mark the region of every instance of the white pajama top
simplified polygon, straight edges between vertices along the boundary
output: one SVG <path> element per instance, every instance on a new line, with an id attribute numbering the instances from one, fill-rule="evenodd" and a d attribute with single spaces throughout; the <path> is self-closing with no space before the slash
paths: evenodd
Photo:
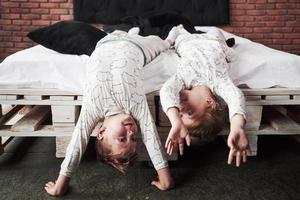
<path id="1" fill-rule="evenodd" d="M 65 159 L 61 165 L 60 174 L 70 177 L 72 173 L 78 166 L 89 141 L 90 135 L 97 124 L 100 120 L 107 116 L 123 113 L 131 114 L 138 122 L 141 130 L 141 135 L 152 162 L 156 170 L 167 167 L 168 165 L 164 149 L 161 144 L 155 124 L 150 113 L 140 76 L 144 65 L 152 60 L 161 52 L 169 48 L 169 44 L 158 37 L 154 36 L 143 37 L 138 35 L 129 35 L 122 31 L 108 35 L 99 41 L 96 48 L 90 57 L 87 68 L 87 74 L 81 112 L 70 142 L 67 148 Z"/>
<path id="2" fill-rule="evenodd" d="M 233 118 L 233 115 L 238 113 L 243 115 L 245 119 L 245 102 L 243 94 L 233 83 L 228 74 L 228 61 L 232 60 L 234 53 L 226 44 L 221 32 L 214 30 L 205 34 L 190 34 L 184 30 L 177 38 L 175 42 L 175 48 L 180 57 L 180 62 L 176 74 L 166 81 L 160 92 L 161 103 L 164 111 L 167 112 L 168 108 L 175 107 L 179 108 L 179 92 L 183 89 L 191 88 L 191 87 L 204 85 L 210 88 L 212 92 L 223 98 L 229 108 L 229 119 Z"/>

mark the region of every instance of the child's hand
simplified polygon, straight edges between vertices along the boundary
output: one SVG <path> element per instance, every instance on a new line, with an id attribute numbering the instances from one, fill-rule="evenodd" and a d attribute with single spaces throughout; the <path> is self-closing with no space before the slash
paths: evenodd
<path id="1" fill-rule="evenodd" d="M 232 118 L 231 123 L 231 128 L 230 133 L 227 140 L 228 148 L 229 146 L 230 150 L 228 157 L 228 164 L 231 164 L 234 158 L 235 155 L 236 157 L 236 166 L 239 167 L 241 163 L 241 159 L 244 163 L 247 161 L 247 154 L 250 153 L 249 143 L 243 127 L 244 125 L 244 118 L 240 115 L 236 115 Z"/>
<path id="2" fill-rule="evenodd" d="M 183 155 L 184 151 L 184 143 L 185 141 L 187 145 L 190 146 L 191 140 L 190 135 L 189 135 L 187 130 L 183 123 L 181 122 L 181 118 L 178 122 L 172 124 L 172 126 L 165 144 L 165 148 L 167 149 L 167 154 L 172 155 L 175 143 L 179 145 L 179 149 L 180 155 Z"/>
<path id="3" fill-rule="evenodd" d="M 170 155 L 172 154 L 174 147 L 175 144 L 179 144 L 179 147 L 180 155 L 183 155 L 184 149 L 184 139 L 189 147 L 190 146 L 191 140 L 190 136 L 180 117 L 178 108 L 174 107 L 168 108 L 167 115 L 172 125 L 171 129 L 168 135 L 168 137 L 165 144 L 165 148 L 167 149 L 167 153 Z"/>
<path id="4" fill-rule="evenodd" d="M 44 187 L 48 194 L 52 195 L 53 196 L 61 196 L 65 194 L 68 188 L 69 183 L 71 178 L 61 175 L 60 174 L 56 182 L 49 181 L 49 182 L 45 184 L 45 187 Z"/>
<path id="5" fill-rule="evenodd" d="M 175 185 L 174 181 L 171 175 L 168 167 L 161 169 L 157 171 L 158 173 L 158 180 L 152 181 L 152 183 L 150 183 L 158 188 L 158 189 L 163 190 L 167 190 L 173 188 Z"/>

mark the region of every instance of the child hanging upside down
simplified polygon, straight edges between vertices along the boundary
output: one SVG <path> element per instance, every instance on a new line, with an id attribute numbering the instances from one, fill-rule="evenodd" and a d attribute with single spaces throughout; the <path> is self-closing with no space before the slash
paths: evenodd
<path id="1" fill-rule="evenodd" d="M 233 83 L 228 74 L 228 62 L 233 58 L 234 52 L 226 45 L 225 38 L 219 30 L 213 29 L 204 34 L 190 34 L 181 25 L 176 28 L 178 37 L 175 41 L 175 48 L 180 57 L 180 62 L 175 75 L 165 82 L 160 92 L 160 96 L 163 109 L 166 113 L 170 121 L 172 126 L 165 145 L 168 154 L 172 154 L 173 149 L 175 144 L 179 144 L 180 154 L 183 154 L 184 146 L 184 139 L 188 146 L 191 142 L 190 135 L 202 139 L 216 135 L 222 128 L 226 113 L 226 106 L 223 101 L 227 103 L 229 109 L 230 131 L 227 142 L 230 149 L 228 160 L 228 164 L 231 164 L 235 154 L 236 158 L 236 165 L 239 166 L 242 159 L 245 163 L 249 149 L 248 140 L 244 130 L 245 118 L 245 102 L 243 94 Z"/>
<path id="2" fill-rule="evenodd" d="M 143 89 L 143 85 L 140 76 L 144 66 L 155 58 L 161 52 L 169 48 L 175 37 L 173 34 L 175 28 L 170 31 L 169 37 L 164 41 L 157 36 L 151 36 L 143 37 L 138 35 L 138 29 L 132 29 L 129 33 L 118 31 L 108 35 L 99 41 L 89 60 L 87 68 L 87 75 L 81 112 L 70 142 L 67 149 L 65 159 L 61 165 L 61 169 L 58 177 L 55 183 L 50 181 L 46 184 L 45 189 L 50 195 L 57 196 L 63 195 L 67 190 L 70 180 L 71 175 L 78 166 L 85 151 L 91 134 L 96 125 L 100 122 L 100 128 L 97 132 L 96 149 L 98 156 L 101 160 L 113 166 L 123 173 L 127 171 L 128 168 L 136 156 L 137 133 L 140 133 L 153 164 L 158 174 L 158 179 L 151 183 L 161 190 L 170 189 L 175 185 L 169 170 L 166 155 L 162 146 L 154 123 L 149 110 Z"/>

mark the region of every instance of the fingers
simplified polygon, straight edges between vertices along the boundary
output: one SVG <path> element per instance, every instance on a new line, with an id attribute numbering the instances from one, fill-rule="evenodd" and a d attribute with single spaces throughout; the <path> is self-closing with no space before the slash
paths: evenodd
<path id="1" fill-rule="evenodd" d="M 235 151 L 234 148 L 230 148 L 230 151 L 228 157 L 228 162 L 227 160 L 228 165 L 231 165 L 234 155 Z"/>
<path id="2" fill-rule="evenodd" d="M 239 167 L 241 162 L 241 153 L 242 152 L 238 151 L 236 153 L 236 167 Z"/>
<path id="3" fill-rule="evenodd" d="M 184 151 L 184 142 L 183 141 L 179 143 L 179 149 L 180 155 L 183 155 Z"/>
<path id="4" fill-rule="evenodd" d="M 167 145 L 167 154 L 172 155 L 174 146 L 174 142 L 173 144 L 172 140 L 170 140 Z"/>
<path id="5" fill-rule="evenodd" d="M 246 163 L 247 159 L 247 154 L 246 150 L 242 152 L 243 159 L 243 163 Z"/>
<path id="6" fill-rule="evenodd" d="M 185 138 L 185 139 L 187 146 L 190 146 L 191 142 L 191 138 L 189 134 L 187 134 Z"/>
<path id="7" fill-rule="evenodd" d="M 47 187 L 51 187 L 55 186 L 55 183 L 51 181 L 50 181 L 44 185 Z"/>

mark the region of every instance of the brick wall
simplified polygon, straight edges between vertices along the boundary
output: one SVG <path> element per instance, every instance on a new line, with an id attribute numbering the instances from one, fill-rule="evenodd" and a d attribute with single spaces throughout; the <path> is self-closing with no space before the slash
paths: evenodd
<path id="1" fill-rule="evenodd" d="M 300 0 L 230 0 L 230 25 L 222 28 L 237 35 L 262 43 L 270 47 L 299 55 L 300 55 Z M 17 51 L 35 45 L 25 36 L 28 32 L 42 26 L 46 26 L 61 20 L 66 20 L 73 19 L 73 9 L 72 0 L 0 0 L 0 62 L 7 56 Z"/>

